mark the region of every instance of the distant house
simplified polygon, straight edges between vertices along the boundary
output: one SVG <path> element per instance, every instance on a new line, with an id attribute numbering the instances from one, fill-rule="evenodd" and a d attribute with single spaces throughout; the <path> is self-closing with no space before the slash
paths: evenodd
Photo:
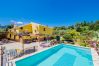
<path id="1" fill-rule="evenodd" d="M 28 37 L 25 37 L 24 36 L 28 35 L 33 38 L 34 37 L 36 37 L 38 35 L 44 37 L 47 35 L 52 35 L 53 31 L 53 28 L 39 24 L 31 22 L 31 23 L 25 25 L 19 26 L 17 26 L 13 28 L 8 30 L 7 38 L 14 40 L 19 40 L 20 38 L 20 37 L 24 37 L 24 38 L 25 40 L 25 38 L 28 39 Z"/>

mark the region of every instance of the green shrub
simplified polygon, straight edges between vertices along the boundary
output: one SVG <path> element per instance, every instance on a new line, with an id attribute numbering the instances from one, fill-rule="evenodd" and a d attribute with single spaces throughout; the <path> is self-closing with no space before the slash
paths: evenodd
<path id="1" fill-rule="evenodd" d="M 72 36 L 69 34 L 64 34 L 63 37 L 65 40 L 68 39 L 72 39 Z"/>
<path id="2" fill-rule="evenodd" d="M 80 43 L 80 46 L 89 47 L 89 45 L 85 43 Z"/>
<path id="3" fill-rule="evenodd" d="M 96 44 L 97 48 L 99 48 L 99 44 Z"/>

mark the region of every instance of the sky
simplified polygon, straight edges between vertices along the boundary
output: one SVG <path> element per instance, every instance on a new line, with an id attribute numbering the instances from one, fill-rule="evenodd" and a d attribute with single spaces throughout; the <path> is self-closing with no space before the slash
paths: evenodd
<path id="1" fill-rule="evenodd" d="M 38 23 L 45 25 L 52 26 L 67 26 L 72 25 L 85 20 L 88 21 L 94 21 L 99 20 L 99 0 L 0 0 L 0 24 L 4 25 L 9 24 L 10 24 L 13 22 L 11 21 L 22 22 L 25 24 L 32 22 L 30 21 Z"/>

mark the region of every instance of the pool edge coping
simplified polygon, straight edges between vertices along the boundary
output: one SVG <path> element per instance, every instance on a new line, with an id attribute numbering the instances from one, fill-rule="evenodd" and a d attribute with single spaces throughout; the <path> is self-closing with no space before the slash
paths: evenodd
<path id="1" fill-rule="evenodd" d="M 99 66 L 99 56 L 95 49 L 93 48 L 91 48 L 91 51 L 93 63 L 94 66 Z"/>

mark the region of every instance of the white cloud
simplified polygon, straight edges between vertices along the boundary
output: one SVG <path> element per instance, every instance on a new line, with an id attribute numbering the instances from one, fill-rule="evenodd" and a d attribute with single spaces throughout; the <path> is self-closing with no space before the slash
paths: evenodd
<path id="1" fill-rule="evenodd" d="M 24 23 L 20 21 L 10 20 L 11 23 L 16 24 L 22 24 Z"/>
<path id="2" fill-rule="evenodd" d="M 23 24 L 23 22 L 19 21 L 18 20 L 17 24 Z"/>

